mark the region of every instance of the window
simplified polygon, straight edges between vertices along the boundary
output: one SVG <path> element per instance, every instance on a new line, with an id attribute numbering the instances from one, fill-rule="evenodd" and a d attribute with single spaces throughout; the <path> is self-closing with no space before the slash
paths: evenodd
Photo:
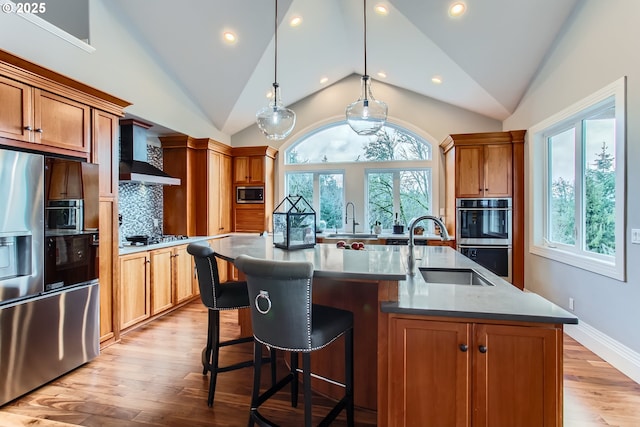
<path id="1" fill-rule="evenodd" d="M 432 189 L 437 188 L 432 157 L 432 144 L 414 133 L 402 127 L 388 123 L 374 136 L 359 136 L 344 122 L 338 122 L 318 129 L 300 138 L 283 150 L 284 194 L 300 194 L 308 199 L 318 214 L 318 219 L 326 222 L 327 229 L 345 229 L 345 208 L 347 200 L 354 202 L 356 209 L 357 231 L 370 232 L 376 222 L 380 222 L 384 230 L 391 230 L 397 215 L 399 222 L 406 225 L 411 218 L 432 212 L 434 196 Z"/>
<path id="2" fill-rule="evenodd" d="M 532 141 L 530 145 L 532 164 L 531 175 L 533 216 L 531 224 L 530 252 L 547 257 L 624 281 L 624 166 L 625 138 L 624 129 L 625 83 L 622 79 L 531 129 Z"/>

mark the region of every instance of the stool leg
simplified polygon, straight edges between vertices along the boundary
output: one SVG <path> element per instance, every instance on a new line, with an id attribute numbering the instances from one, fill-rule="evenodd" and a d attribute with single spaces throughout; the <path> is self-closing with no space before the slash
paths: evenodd
<path id="1" fill-rule="evenodd" d="M 277 369 L 276 362 L 276 352 L 275 348 L 270 348 L 270 354 L 271 372 L 271 376 L 272 384 L 270 385 L 274 386 L 276 383 L 277 379 L 276 374 L 277 374 L 276 369 Z"/>
<path id="2" fill-rule="evenodd" d="M 347 425 L 350 427 L 354 427 L 354 407 L 353 384 L 354 380 L 353 361 L 353 329 L 349 329 L 345 335 L 345 390 L 347 398 L 346 414 L 347 416 Z"/>
<path id="3" fill-rule="evenodd" d="M 291 370 L 290 371 L 290 375 L 292 376 L 291 391 L 291 407 L 297 407 L 298 395 L 298 353 L 291 352 L 290 355 L 291 360 L 290 361 Z"/>
<path id="4" fill-rule="evenodd" d="M 218 371 L 219 349 L 220 339 L 219 316 L 219 311 L 215 310 L 210 310 L 210 313 L 213 318 L 212 324 L 212 339 L 213 343 L 212 348 L 212 361 L 210 369 L 211 374 L 210 379 L 208 402 L 209 407 L 213 406 Z"/>
<path id="5" fill-rule="evenodd" d="M 208 319 L 207 342 L 206 346 L 203 350 L 202 355 L 203 375 L 206 375 L 210 369 L 211 363 L 211 354 L 212 350 L 213 340 L 212 334 L 214 326 L 213 324 L 214 320 L 212 313 L 212 310 L 208 310 Z"/>
<path id="6" fill-rule="evenodd" d="M 257 406 L 258 406 L 261 382 L 262 351 L 262 346 L 259 342 L 254 340 L 254 378 L 250 411 L 249 418 L 248 426 L 251 427 L 254 425 L 254 411 L 257 411 Z"/>
<path id="7" fill-rule="evenodd" d="M 310 354 L 309 352 L 302 353 L 303 365 L 303 377 L 304 399 L 304 409 L 305 427 L 311 427 L 312 417 L 311 383 Z"/>

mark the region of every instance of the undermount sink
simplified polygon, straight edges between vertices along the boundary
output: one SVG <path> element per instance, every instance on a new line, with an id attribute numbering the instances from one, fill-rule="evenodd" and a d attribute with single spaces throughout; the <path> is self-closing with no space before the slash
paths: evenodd
<path id="1" fill-rule="evenodd" d="M 325 235 L 328 238 L 353 239 L 377 239 L 377 234 L 357 233 L 330 233 Z"/>
<path id="2" fill-rule="evenodd" d="M 488 280 L 474 270 L 470 269 L 433 268 L 428 268 L 419 268 L 420 272 L 427 283 L 437 283 L 461 285 L 493 286 Z"/>

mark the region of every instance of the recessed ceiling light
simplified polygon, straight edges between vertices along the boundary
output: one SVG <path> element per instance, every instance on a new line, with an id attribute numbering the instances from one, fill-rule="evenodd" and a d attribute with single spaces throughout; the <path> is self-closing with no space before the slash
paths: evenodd
<path id="1" fill-rule="evenodd" d="M 449 15 L 453 17 L 458 17 L 464 14 L 466 10 L 466 6 L 464 2 L 455 2 L 450 6 L 449 11 Z"/>
<path id="2" fill-rule="evenodd" d="M 324 84 L 328 82 L 328 77 L 324 76 L 319 80 L 320 84 Z"/>
<path id="3" fill-rule="evenodd" d="M 377 74 L 378 77 L 382 78 L 386 78 L 387 76 L 386 72 L 382 71 L 379 71 Z"/>
<path id="4" fill-rule="evenodd" d="M 301 16 L 293 16 L 290 21 L 290 25 L 291 27 L 295 27 L 299 26 L 302 22 L 302 20 L 303 20 Z"/>
<path id="5" fill-rule="evenodd" d="M 223 38 L 227 43 L 231 44 L 235 43 L 237 39 L 235 34 L 229 31 L 225 31 L 223 34 Z"/>
<path id="6" fill-rule="evenodd" d="M 386 5 L 382 4 L 379 4 L 374 7 L 375 12 L 379 14 L 379 15 L 383 15 L 383 16 L 388 14 L 388 9 Z"/>
<path id="7" fill-rule="evenodd" d="M 441 84 L 443 81 L 442 77 L 438 75 L 431 77 L 431 79 L 432 83 L 437 84 Z"/>

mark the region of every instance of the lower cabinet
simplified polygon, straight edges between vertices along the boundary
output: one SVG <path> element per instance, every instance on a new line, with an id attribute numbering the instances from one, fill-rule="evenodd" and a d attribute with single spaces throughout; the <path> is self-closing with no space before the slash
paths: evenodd
<path id="1" fill-rule="evenodd" d="M 430 425 L 458 427 L 474 426 L 479 427 L 562 427 L 562 326 L 519 322 L 514 324 L 480 323 L 461 319 L 457 321 L 426 320 L 417 316 L 391 315 L 389 333 L 389 397 L 388 404 L 389 426 L 422 426 L 427 419 Z"/>
<path id="2" fill-rule="evenodd" d="M 172 308 L 192 298 L 195 294 L 195 286 L 194 268 L 192 258 L 186 251 L 187 245 L 180 245 L 120 256 L 120 328 L 125 329 Z"/>

